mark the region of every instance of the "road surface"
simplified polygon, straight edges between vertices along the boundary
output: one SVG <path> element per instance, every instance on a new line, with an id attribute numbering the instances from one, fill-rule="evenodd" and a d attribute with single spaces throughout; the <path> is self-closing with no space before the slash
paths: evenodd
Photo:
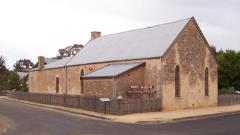
<path id="1" fill-rule="evenodd" d="M 240 114 L 219 117 L 194 120 L 162 124 L 126 124 L 118 123 L 95 119 L 83 116 L 75 115 L 68 113 L 46 109 L 39 107 L 35 107 L 33 106 L 2 99 L 0 99 L 0 122 L 5 122 L 9 127 L 7 135 L 240 135 Z"/>

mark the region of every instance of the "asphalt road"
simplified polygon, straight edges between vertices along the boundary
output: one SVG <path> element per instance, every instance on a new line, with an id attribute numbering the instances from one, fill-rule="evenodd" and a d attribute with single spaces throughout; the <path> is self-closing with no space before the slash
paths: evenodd
<path id="1" fill-rule="evenodd" d="M 101 120 L 99 120 L 83 116 L 74 115 L 67 113 L 45 109 L 11 101 L 0 99 L 0 122 L 5 120 L 6 124 L 10 125 L 7 135 L 240 135 L 240 114 L 230 115 L 228 116 L 211 118 L 177 122 L 172 123 L 160 124 L 127 124 L 117 123 Z"/>

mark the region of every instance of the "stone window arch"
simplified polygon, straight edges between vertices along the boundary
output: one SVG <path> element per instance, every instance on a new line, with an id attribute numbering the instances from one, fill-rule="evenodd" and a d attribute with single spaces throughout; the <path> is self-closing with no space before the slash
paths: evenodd
<path id="1" fill-rule="evenodd" d="M 178 64 L 175 68 L 175 97 L 180 97 L 180 69 Z"/>

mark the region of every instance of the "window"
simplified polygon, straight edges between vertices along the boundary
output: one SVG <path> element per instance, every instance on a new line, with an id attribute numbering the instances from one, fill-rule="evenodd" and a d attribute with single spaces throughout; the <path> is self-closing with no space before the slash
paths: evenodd
<path id="1" fill-rule="evenodd" d="M 206 68 L 205 71 L 205 96 L 208 96 L 209 94 L 209 85 L 208 87 L 209 84 L 208 83 L 209 79 L 208 75 L 209 77 L 208 72 L 208 68 Z"/>
<path id="2" fill-rule="evenodd" d="M 82 68 L 80 75 L 80 81 L 81 93 L 82 94 L 84 93 L 83 84 L 84 86 L 83 79 L 81 78 L 84 74 L 84 72 Z"/>
<path id="3" fill-rule="evenodd" d="M 177 65 L 175 69 L 175 97 L 180 97 L 180 72 L 179 65 Z"/>
<path id="4" fill-rule="evenodd" d="M 59 79 L 60 78 L 56 77 L 56 93 L 59 93 Z"/>

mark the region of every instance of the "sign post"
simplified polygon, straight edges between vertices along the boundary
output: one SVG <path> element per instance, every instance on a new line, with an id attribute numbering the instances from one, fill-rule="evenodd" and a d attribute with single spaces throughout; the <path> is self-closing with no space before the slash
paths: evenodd
<path id="1" fill-rule="evenodd" d="M 100 102 L 101 101 L 104 103 L 105 109 L 104 113 L 106 116 L 107 112 L 107 102 L 110 102 L 110 99 L 108 98 L 100 98 Z"/>
<path id="2" fill-rule="evenodd" d="M 121 111 L 120 113 L 121 108 L 121 104 L 123 100 L 123 97 L 121 95 L 117 97 L 118 103 L 119 103 L 118 112 L 120 115 Z"/>

